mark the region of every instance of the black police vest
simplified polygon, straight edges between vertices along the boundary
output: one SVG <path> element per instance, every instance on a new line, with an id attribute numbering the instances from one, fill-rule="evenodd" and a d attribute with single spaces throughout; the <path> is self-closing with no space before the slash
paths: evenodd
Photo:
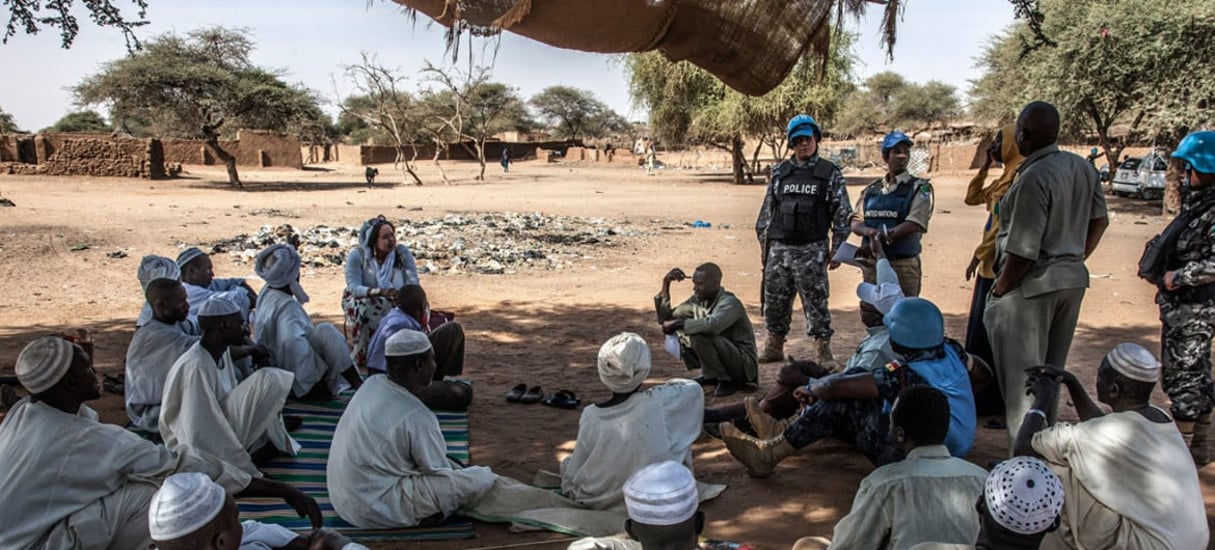
<path id="1" fill-rule="evenodd" d="M 863 211 L 865 226 L 882 231 L 890 231 L 905 220 L 910 212 L 920 180 L 914 178 L 898 185 L 892 193 L 884 195 L 881 191 L 881 181 L 872 184 L 864 191 Z M 902 259 L 915 257 L 921 253 L 921 233 L 917 231 L 900 239 L 884 249 L 890 259 Z M 863 240 L 863 248 L 868 248 L 869 242 L 867 238 Z"/>
<path id="2" fill-rule="evenodd" d="M 819 158 L 812 167 L 800 167 L 789 161 L 783 162 L 773 169 L 773 194 L 772 217 L 768 230 L 768 238 L 788 244 L 804 244 L 826 240 L 832 224 L 832 219 L 829 204 L 830 183 L 836 168 L 830 161 Z"/>

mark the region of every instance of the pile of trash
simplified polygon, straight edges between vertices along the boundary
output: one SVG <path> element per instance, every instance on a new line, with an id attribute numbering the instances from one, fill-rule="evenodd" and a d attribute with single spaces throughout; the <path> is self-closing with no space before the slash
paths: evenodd
<path id="1" fill-rule="evenodd" d="M 625 239 L 650 235 L 650 228 L 640 228 L 625 220 L 512 213 L 469 213 L 433 219 L 393 219 L 398 241 L 412 250 L 420 274 L 436 273 L 443 274 L 471 273 L 490 274 L 512 273 L 522 269 L 558 270 L 568 267 L 577 260 L 589 257 L 587 247 L 613 247 L 621 245 Z M 358 227 L 319 225 L 298 229 L 289 224 L 276 226 L 264 225 L 252 235 L 242 234 L 210 244 L 210 254 L 230 254 L 236 264 L 251 263 L 260 250 L 275 243 L 291 243 L 297 239 L 303 265 L 315 267 L 342 266 L 350 250 L 358 245 Z"/>

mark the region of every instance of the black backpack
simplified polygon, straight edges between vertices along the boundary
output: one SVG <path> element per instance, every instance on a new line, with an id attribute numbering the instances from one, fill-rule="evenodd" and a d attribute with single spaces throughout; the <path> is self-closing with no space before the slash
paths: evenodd
<path id="1" fill-rule="evenodd" d="M 1208 198 L 1201 201 L 1193 207 L 1182 211 L 1160 234 L 1149 240 L 1139 262 L 1138 273 L 1139 277 L 1163 289 L 1163 278 L 1169 267 L 1169 261 L 1173 255 L 1180 235 L 1196 218 L 1204 213 L 1215 203 L 1215 199 Z"/>

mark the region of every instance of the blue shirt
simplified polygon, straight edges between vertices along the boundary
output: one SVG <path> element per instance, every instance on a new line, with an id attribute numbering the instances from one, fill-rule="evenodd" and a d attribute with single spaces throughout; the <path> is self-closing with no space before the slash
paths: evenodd
<path id="1" fill-rule="evenodd" d="M 944 443 L 954 457 L 965 458 L 973 447 L 977 422 L 977 418 L 969 375 L 953 342 L 944 345 L 944 357 L 909 361 L 894 361 L 879 369 L 872 371 L 873 376 L 881 397 L 885 402 L 883 413 L 888 414 L 893 403 L 902 389 L 915 384 L 926 384 L 946 394 L 950 409 L 950 426 Z"/>
<path id="2" fill-rule="evenodd" d="M 388 338 L 401 330 L 413 330 L 425 333 L 420 323 L 398 308 L 394 307 L 381 321 L 369 344 L 367 358 L 366 368 L 373 371 L 386 372 L 385 346 Z"/>

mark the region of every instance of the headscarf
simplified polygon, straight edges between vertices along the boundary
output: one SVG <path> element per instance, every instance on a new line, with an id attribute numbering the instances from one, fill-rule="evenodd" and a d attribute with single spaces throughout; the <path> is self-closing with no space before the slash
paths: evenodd
<path id="1" fill-rule="evenodd" d="M 1106 359 L 1112 368 L 1122 375 L 1130 379 L 1142 382 L 1155 383 L 1159 378 L 1161 367 L 1160 362 L 1153 356 L 1151 352 L 1139 345 L 1131 343 L 1122 343 L 1117 346 L 1106 355 Z"/>
<path id="2" fill-rule="evenodd" d="M 308 302 L 310 298 L 300 285 L 299 280 L 301 259 L 294 247 L 282 244 L 274 244 L 260 252 L 255 259 L 255 273 L 264 280 L 269 287 L 274 288 L 289 287 L 296 300 L 302 304 Z"/>
<path id="3" fill-rule="evenodd" d="M 180 280 L 180 268 L 175 261 L 166 257 L 155 255 L 147 255 L 142 258 L 137 271 L 137 277 L 144 292 L 146 293 L 148 284 L 153 280 L 160 278 L 166 278 L 176 280 Z"/>
<path id="4" fill-rule="evenodd" d="M 375 261 L 376 244 L 380 228 L 385 224 L 392 225 L 384 216 L 380 215 L 365 222 L 359 232 L 359 242 L 364 251 L 366 261 L 375 267 L 378 288 L 395 288 L 394 279 L 395 270 L 399 267 L 397 261 L 396 248 L 390 250 L 381 264 Z"/>
<path id="5" fill-rule="evenodd" d="M 858 285 L 857 292 L 859 298 L 864 302 L 873 306 L 884 315 L 890 312 L 898 302 L 904 298 L 904 294 L 894 271 L 887 259 L 883 258 L 878 260 L 876 266 L 877 284 L 862 282 Z"/>
<path id="6" fill-rule="evenodd" d="M 1001 526 L 1017 534 L 1032 535 L 1044 532 L 1053 525 L 1064 504 L 1064 488 L 1058 476 L 1040 459 L 1024 456 L 1019 456 L 1001 462 L 993 469 L 985 480 L 984 499 L 990 516 Z"/>
<path id="7" fill-rule="evenodd" d="M 226 497 L 225 490 L 202 473 L 177 473 L 166 478 L 160 488 L 153 496 L 148 513 L 149 534 L 153 540 L 161 542 L 175 540 L 197 532 L 217 517 L 223 508 Z"/>
<path id="8" fill-rule="evenodd" d="M 613 337 L 603 344 L 599 351 L 597 364 L 600 380 L 615 393 L 628 393 L 639 387 L 649 375 L 651 368 L 651 355 L 647 344 L 638 334 L 623 332 Z"/>
<path id="9" fill-rule="evenodd" d="M 49 335 L 39 338 L 29 343 L 18 356 L 15 368 L 17 379 L 31 394 L 43 393 L 59 382 L 69 370 L 74 356 L 74 344 L 59 336 Z"/>
<path id="10" fill-rule="evenodd" d="M 1001 128 L 1002 139 L 1001 148 L 1001 156 L 1004 167 L 1000 177 L 987 188 L 984 193 L 989 201 L 999 201 L 1008 190 L 1015 179 L 1020 165 L 1025 159 L 1021 154 L 1016 144 L 1016 126 L 1013 122 Z"/>
<path id="11" fill-rule="evenodd" d="M 696 481 L 688 468 L 674 461 L 669 460 L 645 466 L 629 477 L 623 488 L 626 507 L 629 518 L 638 523 L 655 526 L 677 525 L 693 517 L 698 508 L 698 495 Z"/>

